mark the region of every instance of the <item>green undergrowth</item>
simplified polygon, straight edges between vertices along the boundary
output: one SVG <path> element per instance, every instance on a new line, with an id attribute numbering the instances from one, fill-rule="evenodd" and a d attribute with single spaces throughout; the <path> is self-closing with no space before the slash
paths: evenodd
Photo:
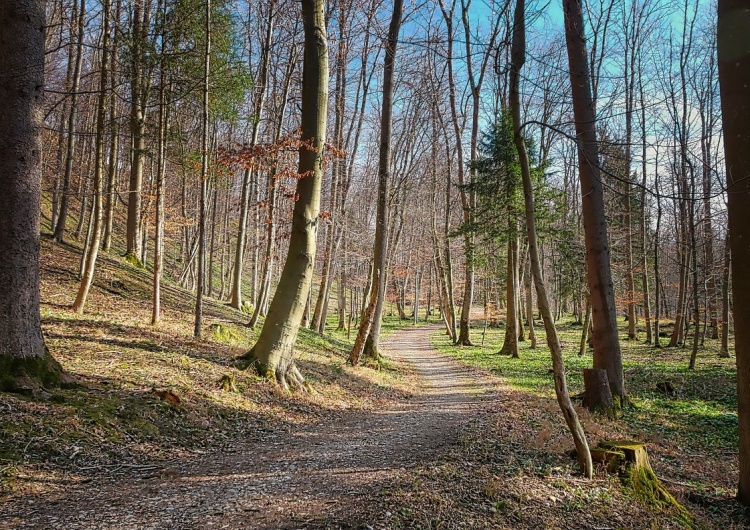
<path id="1" fill-rule="evenodd" d="M 735 449 L 738 443 L 737 420 L 736 375 L 735 359 L 719 359 L 719 341 L 706 338 L 705 346 L 700 347 L 695 370 L 689 370 L 690 343 L 687 348 L 655 348 L 640 341 L 621 340 L 626 389 L 632 405 L 623 410 L 620 419 L 633 428 L 646 433 L 654 440 L 663 438 L 696 451 L 727 451 Z M 554 397 L 554 391 L 550 354 L 546 344 L 543 326 L 536 326 L 538 346 L 533 351 L 528 340 L 519 343 L 519 360 L 498 354 L 504 338 L 504 328 L 488 329 L 483 346 L 481 332 L 474 330 L 475 347 L 457 348 L 451 345 L 442 331 L 433 336 L 433 343 L 440 350 L 468 364 L 486 369 L 500 376 L 514 388 L 543 397 Z M 569 319 L 558 323 L 558 331 L 562 342 L 568 386 L 571 395 L 583 393 L 582 369 L 591 367 L 592 361 L 590 348 L 583 357 L 578 355 L 581 327 Z M 665 391 L 660 383 L 668 383 L 673 392 Z M 626 336 L 625 325 L 621 321 L 621 338 Z"/>
<path id="2" fill-rule="evenodd" d="M 620 332 L 626 388 L 630 402 L 614 420 L 581 412 L 590 441 L 626 437 L 646 443 L 659 477 L 671 477 L 667 489 L 681 491 L 681 501 L 692 511 L 702 509 L 708 518 L 733 511 L 737 468 L 738 433 L 735 358 L 719 358 L 720 341 L 706 338 L 705 345 L 699 347 L 696 368 L 692 371 L 688 367 L 692 343 L 690 338 L 685 348 L 656 348 L 645 343 L 643 332 L 637 341 L 627 341 L 626 323 L 620 322 Z M 504 328 L 488 329 L 483 343 L 481 330 L 474 329 L 472 336 L 476 346 L 459 348 L 451 345 L 443 329 L 433 335 L 433 345 L 441 351 L 469 365 L 485 369 L 499 376 L 513 389 L 537 398 L 555 398 L 550 354 L 544 338 L 544 330 L 540 322 L 536 327 L 538 346 L 532 351 L 529 340 L 519 343 L 519 359 L 498 354 L 504 338 Z M 574 398 L 583 392 L 582 370 L 592 366 L 592 351 L 588 348 L 584 356 L 578 356 L 581 328 L 569 318 L 557 323 L 562 343 L 569 391 Z"/>

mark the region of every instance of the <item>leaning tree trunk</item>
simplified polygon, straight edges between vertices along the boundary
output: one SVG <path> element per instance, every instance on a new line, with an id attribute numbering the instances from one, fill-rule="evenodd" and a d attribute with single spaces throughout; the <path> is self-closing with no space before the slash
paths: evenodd
<path id="1" fill-rule="evenodd" d="M 389 30 L 384 63 L 384 74 L 381 119 L 381 129 L 378 180 L 378 199 L 373 270 L 373 287 L 367 307 L 363 314 L 357 336 L 348 360 L 353 366 L 357 365 L 365 349 L 366 342 L 371 335 L 374 317 L 383 313 L 377 311 L 378 305 L 382 308 L 386 284 L 388 214 L 388 184 L 390 173 L 394 73 L 396 52 L 403 8 L 403 0 L 395 0 Z M 369 350 L 377 356 L 377 343 Z"/>
<path id="2" fill-rule="evenodd" d="M 724 145 L 727 173 L 729 228 L 732 260 L 733 296 L 739 420 L 739 477 L 738 500 L 745 505 L 750 505 L 750 304 L 747 299 L 750 292 L 750 249 L 747 244 L 750 239 L 750 45 L 746 23 L 748 15 L 746 0 L 718 0 L 718 30 L 717 35 L 719 66 L 719 78 L 724 136 Z"/>
<path id="3" fill-rule="evenodd" d="M 301 139 L 304 145 L 300 145 L 298 173 L 303 177 L 298 179 L 288 253 L 275 294 L 257 342 L 245 357 L 259 374 L 276 381 L 287 389 L 290 384 L 302 388 L 305 381 L 294 363 L 293 350 L 311 286 L 315 257 L 317 229 L 319 218 L 323 149 L 325 144 L 328 90 L 328 51 L 324 8 L 325 0 L 302 0 L 302 9 L 305 39 L 303 70 Z"/>
<path id="4" fill-rule="evenodd" d="M 0 72 L 14 74 L 0 76 L 0 158 L 0 234 L 0 331 L 0 390 L 29 392 L 41 387 L 60 384 L 62 370 L 46 349 L 41 329 L 40 306 L 39 242 L 41 197 L 41 136 L 43 120 L 45 1 L 41 0 L 18 0 L 0 5 L 0 27 L 4 28 L 0 43 Z"/>
<path id="5" fill-rule="evenodd" d="M 582 198 L 583 222 L 587 255 L 587 273 L 592 310 L 594 354 L 593 367 L 606 370 L 612 394 L 621 402 L 626 398 L 621 355 L 617 326 L 613 283 L 611 274 L 609 246 L 596 134 L 596 120 L 593 104 L 585 40 L 581 0 L 564 0 L 565 28 L 578 152 L 579 170 Z"/>
<path id="6" fill-rule="evenodd" d="M 510 100 L 514 132 L 514 142 L 518 153 L 522 176 L 531 268 L 537 292 L 538 304 L 545 326 L 548 345 L 552 356 L 555 390 L 558 403 L 574 441 L 581 470 L 587 478 L 592 478 L 593 466 L 590 452 L 585 433 L 570 399 L 567 387 L 561 343 L 557 334 L 542 277 L 538 249 L 533 195 L 528 155 L 521 129 L 521 111 L 519 83 L 521 69 L 525 61 L 525 11 L 524 0 L 517 0 L 514 17 L 515 21 L 512 45 L 512 63 L 510 87 Z"/>

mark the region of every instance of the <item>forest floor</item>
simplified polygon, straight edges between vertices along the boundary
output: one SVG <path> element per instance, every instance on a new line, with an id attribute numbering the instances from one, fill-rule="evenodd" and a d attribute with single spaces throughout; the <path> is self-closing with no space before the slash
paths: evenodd
<path id="1" fill-rule="evenodd" d="M 548 355 L 543 346 L 515 361 L 495 355 L 500 330 L 490 330 L 486 347 L 449 349 L 436 326 L 412 327 L 388 321 L 383 346 L 387 360 L 380 369 L 346 367 L 347 333 L 330 331 L 325 337 L 303 329 L 296 349 L 300 367 L 314 389 L 311 394 L 287 394 L 271 384 L 233 366 L 233 359 L 246 350 L 258 333 L 243 326 L 248 316 L 209 299 L 203 339 L 192 339 L 191 297 L 178 287 L 166 285 L 163 323 L 149 326 L 149 273 L 111 256 L 103 255 L 86 317 L 80 317 L 67 310 L 75 294 L 78 248 L 43 242 L 43 326 L 49 350 L 80 383 L 79 388 L 53 391 L 45 400 L 0 393 L 0 528 L 129 529 L 255 528 L 260 529 L 589 529 L 682 528 L 690 526 L 673 511 L 662 511 L 622 489 L 619 479 L 599 469 L 592 481 L 581 479 L 575 461 L 566 454 L 571 445 L 551 390 Z M 700 380 L 684 372 L 669 371 L 663 352 L 646 364 L 628 365 L 626 373 L 638 405 L 615 421 L 580 412 L 590 440 L 630 438 L 645 440 L 655 469 L 672 493 L 695 515 L 694 528 L 750 528 L 748 514 L 732 499 L 736 472 L 736 425 L 709 407 L 723 405 L 731 389 L 726 366 L 699 365 Z M 694 379 L 707 399 L 665 402 L 644 399 L 638 385 L 651 385 L 661 377 L 672 377 L 681 395 Z M 568 363 L 574 389 L 579 366 Z"/>

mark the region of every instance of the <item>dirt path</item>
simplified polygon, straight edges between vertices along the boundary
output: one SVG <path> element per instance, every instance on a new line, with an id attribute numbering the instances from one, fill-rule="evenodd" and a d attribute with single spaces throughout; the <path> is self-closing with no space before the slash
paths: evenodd
<path id="1" fill-rule="evenodd" d="M 465 423 L 489 401 L 491 381 L 483 380 L 437 352 L 430 345 L 430 334 L 436 329 L 421 327 L 399 331 L 382 345 L 389 356 L 413 364 L 421 382 L 411 399 L 376 412 L 350 411 L 334 424 L 301 426 L 290 433 L 270 433 L 261 445 L 240 444 L 226 452 L 194 456 L 156 474 L 97 479 L 89 483 L 67 486 L 63 492 L 33 498 L 25 497 L 0 505 L 0 528 L 79 529 L 139 529 L 244 528 L 271 529 L 316 528 L 368 528 L 368 518 L 383 520 L 384 514 L 378 512 L 377 494 L 401 472 L 439 454 L 442 446 L 456 439 Z"/>

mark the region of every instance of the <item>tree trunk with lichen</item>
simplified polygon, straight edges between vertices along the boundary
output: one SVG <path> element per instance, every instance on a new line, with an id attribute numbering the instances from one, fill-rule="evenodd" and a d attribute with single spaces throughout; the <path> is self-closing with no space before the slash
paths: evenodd
<path id="1" fill-rule="evenodd" d="M 328 50 L 324 8 L 325 0 L 302 0 L 302 11 L 305 36 L 303 70 L 301 139 L 305 145 L 300 146 L 298 171 L 300 175 L 296 190 L 297 200 L 294 206 L 288 254 L 280 277 L 278 286 L 257 342 L 244 358 L 248 367 L 252 366 L 260 375 L 276 381 L 284 387 L 305 388 L 305 382 L 294 361 L 294 347 L 312 282 L 320 204 L 323 150 L 325 144 L 328 90 Z"/>
<path id="2" fill-rule="evenodd" d="M 3 36 L 0 40 L 0 72 L 14 74 L 0 76 L 0 98 L 4 103 L 0 108 L 0 182 L 3 192 L 0 196 L 0 275 L 0 391 L 32 392 L 46 386 L 56 386 L 64 377 L 60 365 L 51 357 L 45 346 L 41 328 L 40 301 L 39 243 L 41 194 L 41 135 L 43 114 L 45 1 L 40 0 L 21 0 L 3 3 L 0 9 L 0 24 L 3 28 Z"/>

